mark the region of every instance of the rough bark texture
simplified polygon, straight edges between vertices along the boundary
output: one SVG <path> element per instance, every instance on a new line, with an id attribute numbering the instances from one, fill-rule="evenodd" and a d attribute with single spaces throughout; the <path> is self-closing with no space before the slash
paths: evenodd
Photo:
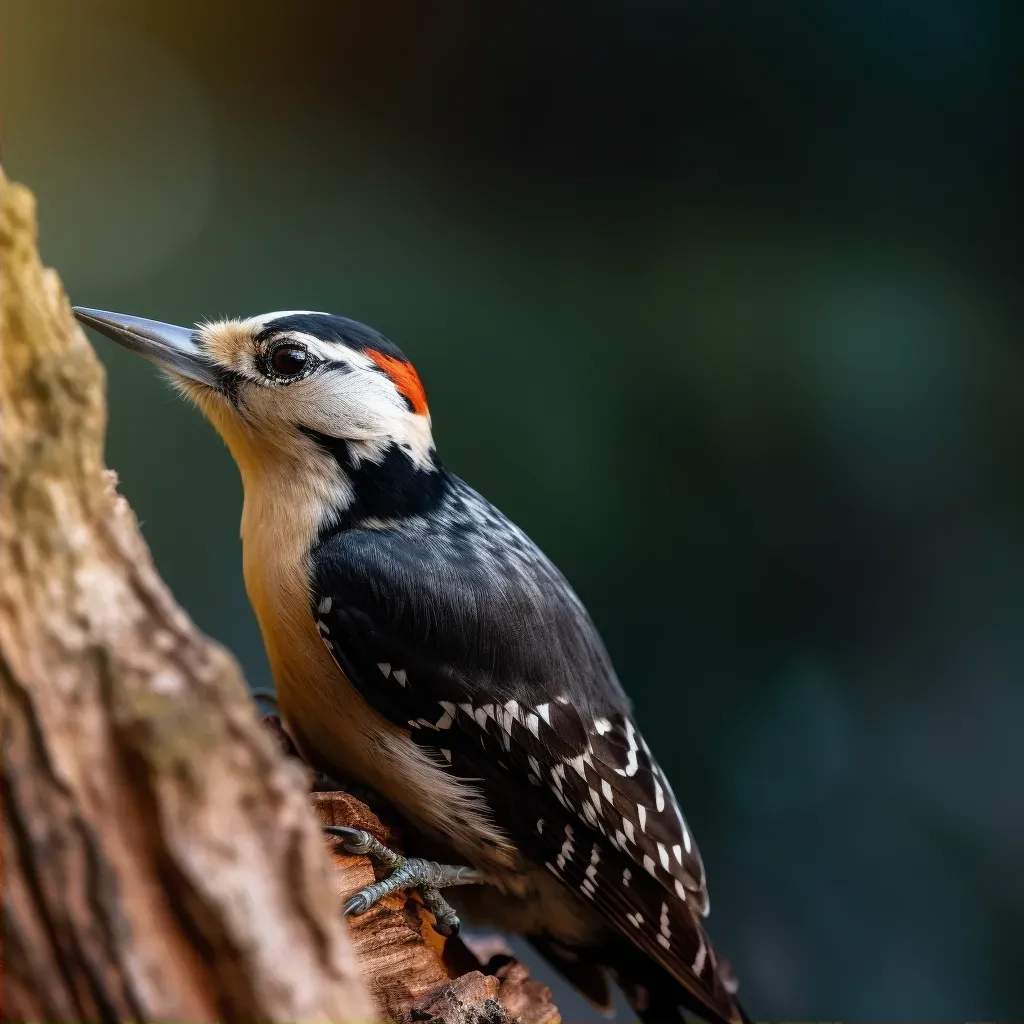
<path id="1" fill-rule="evenodd" d="M 457 939 L 443 944 L 416 900 L 394 896 L 355 922 L 349 939 L 338 901 L 374 878 L 366 859 L 334 855 L 334 874 L 317 822 L 355 824 L 394 840 L 366 806 L 345 793 L 315 793 L 310 813 L 309 772 L 261 724 L 233 658 L 197 630 L 161 582 L 131 512 L 104 466 L 105 386 L 102 367 L 71 314 L 56 273 L 41 266 L 36 252 L 34 202 L 28 190 L 5 181 L 0 173 L 0 683 L 3 715 L 3 1016 L 7 1019 L 89 1020 L 366 1021 L 376 1017 L 428 1021 L 523 1021 L 548 1024 L 558 1019 L 547 992 L 513 962 L 484 967 Z"/>
<path id="2" fill-rule="evenodd" d="M 474 943 L 472 949 L 458 938 L 443 939 L 432 927 L 432 919 L 416 896 L 397 894 L 387 897 L 365 914 L 350 920 L 351 938 L 359 963 L 378 1007 L 392 1020 L 441 1024 L 512 1024 L 557 1024 L 561 1019 L 548 987 L 529 978 L 528 970 L 509 956 L 500 939 Z M 393 849 L 402 850 L 401 835 L 393 826 L 389 827 L 364 803 L 344 791 L 313 793 L 314 806 L 321 822 L 365 829 Z M 375 879 L 372 867 L 365 858 L 348 856 L 332 848 L 339 904 Z M 267 722 L 273 729 L 277 723 L 270 717 Z"/>
<path id="3" fill-rule="evenodd" d="M 41 268 L 36 251 L 34 203 L 27 189 L 0 181 L 0 410 L 0 683 L 3 700 L 3 788 L 5 865 L 5 1014 L 19 1018 L 74 1020 L 153 1018 L 172 1020 L 368 1020 L 373 1011 L 341 922 L 301 767 L 285 759 L 260 724 L 233 658 L 199 633 L 160 581 L 130 510 L 103 465 L 105 377 L 96 356 L 72 318 L 55 272 Z"/>

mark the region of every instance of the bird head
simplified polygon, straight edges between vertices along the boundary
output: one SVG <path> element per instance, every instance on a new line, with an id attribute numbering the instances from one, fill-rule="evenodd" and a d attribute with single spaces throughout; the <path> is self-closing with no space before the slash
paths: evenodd
<path id="1" fill-rule="evenodd" d="M 319 312 L 287 311 L 201 324 L 192 329 L 117 313 L 74 307 L 74 315 L 82 323 L 154 362 L 169 375 L 176 387 L 199 406 L 227 443 L 246 483 L 273 468 L 278 478 L 288 473 L 342 471 L 348 481 L 389 464 L 387 489 L 402 466 L 415 476 L 437 468 L 425 391 L 416 370 L 396 345 L 371 328 L 350 319 Z"/>

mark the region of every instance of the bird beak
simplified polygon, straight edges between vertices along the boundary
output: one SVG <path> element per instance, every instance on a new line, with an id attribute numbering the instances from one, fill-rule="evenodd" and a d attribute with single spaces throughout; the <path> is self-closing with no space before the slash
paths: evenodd
<path id="1" fill-rule="evenodd" d="M 74 306 L 72 312 L 80 322 L 125 347 L 140 354 L 165 369 L 210 388 L 219 389 L 221 381 L 218 369 L 205 355 L 194 339 L 194 332 L 189 329 L 157 321 L 116 313 Z"/>

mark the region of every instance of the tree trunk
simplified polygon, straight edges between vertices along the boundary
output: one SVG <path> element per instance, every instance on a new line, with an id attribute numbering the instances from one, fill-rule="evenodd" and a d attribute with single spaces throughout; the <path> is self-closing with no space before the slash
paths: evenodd
<path id="1" fill-rule="evenodd" d="M 5 1014 L 24 1019 L 309 1020 L 366 1021 L 374 1012 L 341 923 L 301 768 L 286 760 L 260 725 L 236 664 L 225 651 L 201 635 L 160 581 L 132 514 L 102 463 L 106 421 L 103 368 L 75 323 L 55 272 L 41 268 L 36 251 L 34 201 L 24 188 L 0 181 L 0 305 L 2 318 L 0 480 L 0 669 L 4 714 L 2 789 L 5 857 Z"/>
<path id="2" fill-rule="evenodd" d="M 197 630 L 159 578 L 136 522 L 102 459 L 106 419 L 104 370 L 72 316 L 56 273 L 39 265 L 32 194 L 0 175 L 0 686 L 3 714 L 3 1016 L 20 1020 L 362 1021 L 381 1015 L 424 1020 L 558 1020 L 547 991 L 507 963 L 487 976 L 462 944 L 441 942 L 418 902 L 395 896 L 357 921 L 349 939 L 338 902 L 374 877 L 367 860 L 335 856 L 334 873 L 309 798 L 309 773 L 262 727 L 234 659 Z M 318 794 L 313 798 L 321 821 L 361 824 L 382 837 L 387 833 L 366 807 L 345 794 Z"/>

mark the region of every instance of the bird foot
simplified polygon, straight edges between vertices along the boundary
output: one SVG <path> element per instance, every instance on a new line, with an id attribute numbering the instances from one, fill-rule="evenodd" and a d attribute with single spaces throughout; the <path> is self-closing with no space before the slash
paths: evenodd
<path id="1" fill-rule="evenodd" d="M 435 919 L 436 930 L 445 937 L 457 935 L 461 925 L 455 911 L 440 893 L 440 889 L 452 886 L 483 883 L 489 881 L 481 871 L 465 866 L 446 865 L 420 858 L 407 858 L 391 850 L 364 830 L 340 826 L 323 826 L 324 832 L 338 839 L 347 853 L 368 857 L 375 866 L 389 872 L 384 879 L 360 890 L 347 901 L 343 911 L 346 916 L 363 914 L 384 896 L 395 891 L 415 888 L 419 890 L 424 904 Z"/>

